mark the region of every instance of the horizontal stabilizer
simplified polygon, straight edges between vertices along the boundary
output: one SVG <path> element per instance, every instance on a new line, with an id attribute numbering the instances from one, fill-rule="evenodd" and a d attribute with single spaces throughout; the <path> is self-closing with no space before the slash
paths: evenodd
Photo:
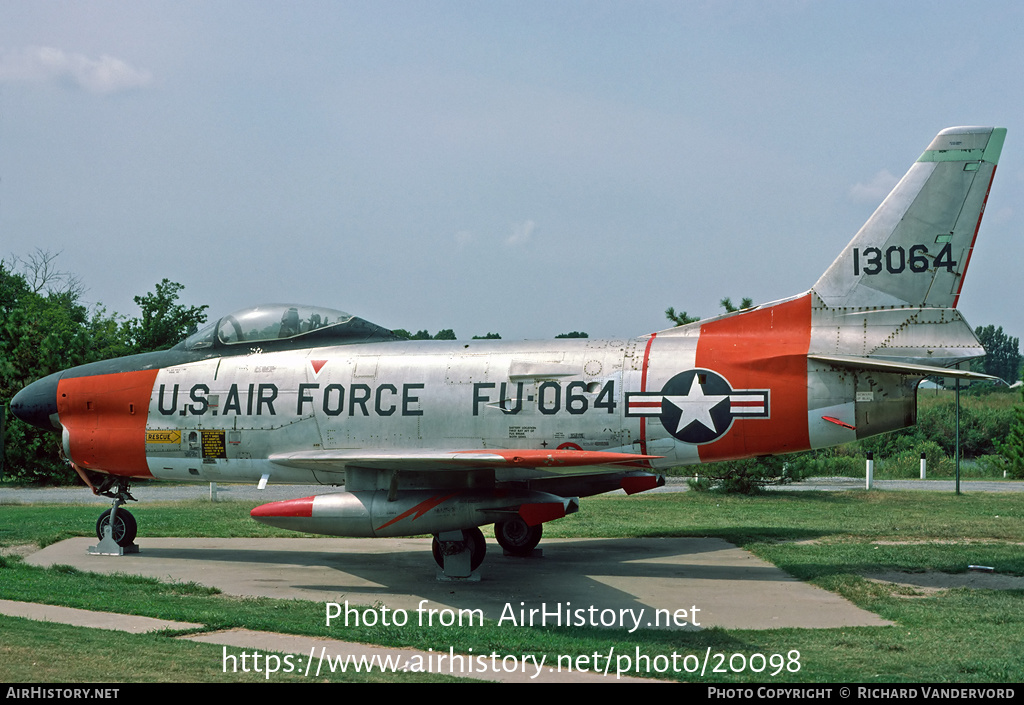
<path id="1" fill-rule="evenodd" d="M 808 359 L 812 361 L 826 363 L 831 365 L 848 369 L 877 371 L 916 377 L 936 376 L 976 381 L 994 381 L 1005 382 L 999 378 L 989 375 L 963 370 L 889 361 L 856 356 L 809 354 Z"/>

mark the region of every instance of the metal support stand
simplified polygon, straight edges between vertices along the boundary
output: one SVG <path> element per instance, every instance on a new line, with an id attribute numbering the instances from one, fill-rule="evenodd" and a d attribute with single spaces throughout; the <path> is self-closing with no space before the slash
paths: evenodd
<path id="1" fill-rule="evenodd" d="M 463 531 L 458 530 L 439 533 L 437 537 L 440 544 L 443 561 L 443 568 L 437 568 L 437 581 L 442 582 L 479 582 L 481 578 L 479 569 L 475 570 L 471 569 L 471 551 L 465 539 Z"/>
<path id="2" fill-rule="evenodd" d="M 113 535 L 118 515 L 119 508 L 128 501 L 137 501 L 130 494 L 130 485 L 125 479 L 107 476 L 106 481 L 93 491 L 98 495 L 113 498 L 112 507 L 108 514 L 108 519 L 102 530 L 103 535 L 96 546 L 89 546 L 88 553 L 95 555 L 123 555 L 139 553 L 139 547 L 134 542 L 136 527 L 136 523 L 129 511 L 125 510 L 123 521 L 126 534 L 122 537 L 122 544 Z"/>
<path id="3" fill-rule="evenodd" d="M 88 553 L 95 555 L 122 555 L 139 553 L 139 547 L 133 542 L 126 546 L 119 545 L 113 537 L 113 530 L 119 506 L 125 501 L 119 496 L 114 499 L 113 506 L 110 513 L 110 519 L 104 528 L 104 536 L 97 545 L 88 547 Z"/>

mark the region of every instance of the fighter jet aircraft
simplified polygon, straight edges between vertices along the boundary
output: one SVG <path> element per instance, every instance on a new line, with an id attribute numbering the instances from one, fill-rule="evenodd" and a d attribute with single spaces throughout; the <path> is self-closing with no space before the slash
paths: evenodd
<path id="1" fill-rule="evenodd" d="M 260 505 L 251 514 L 261 522 L 298 531 L 360 537 L 434 534 L 434 557 L 447 575 L 465 576 L 478 567 L 487 548 L 479 526 L 494 524 L 498 543 L 509 552 L 526 555 L 538 545 L 542 524 L 577 510 L 579 498 L 618 489 L 639 493 L 664 482 L 658 468 L 824 448 L 915 424 L 917 383 L 927 375 L 975 377 L 953 367 L 985 352 L 956 308 L 1005 136 L 1003 128 L 955 127 L 941 132 L 814 286 L 798 296 L 628 340 L 567 339 L 533 343 L 498 341 L 411 341 L 342 311 L 299 305 L 259 306 L 224 316 L 170 350 L 93 363 L 48 376 L 29 385 L 12 400 L 12 412 L 25 421 L 62 434 L 64 453 L 85 482 L 114 501 L 97 523 L 98 538 L 132 547 L 137 523 L 123 508 L 133 478 L 233 482 L 344 485 L 345 491 Z"/>

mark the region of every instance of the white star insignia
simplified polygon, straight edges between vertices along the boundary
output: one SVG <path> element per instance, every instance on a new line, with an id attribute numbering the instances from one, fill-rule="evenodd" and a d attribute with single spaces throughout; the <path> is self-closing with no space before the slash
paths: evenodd
<path id="1" fill-rule="evenodd" d="M 665 396 L 664 400 L 681 410 L 680 417 L 676 433 L 680 433 L 686 427 L 695 422 L 699 423 L 712 432 L 717 432 L 710 411 L 724 401 L 729 399 L 729 395 L 705 395 L 697 377 L 693 378 L 689 391 L 686 396 Z"/>

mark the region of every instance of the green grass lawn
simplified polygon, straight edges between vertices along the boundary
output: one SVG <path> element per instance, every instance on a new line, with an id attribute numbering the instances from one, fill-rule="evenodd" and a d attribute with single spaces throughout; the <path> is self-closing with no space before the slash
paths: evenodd
<path id="1" fill-rule="evenodd" d="M 363 628 L 346 633 L 346 638 L 367 643 L 447 650 L 450 643 L 476 653 L 586 654 L 592 653 L 697 654 L 783 654 L 799 651 L 800 671 L 729 672 L 700 675 L 675 674 L 681 680 L 764 682 L 1024 682 L 1024 590 L 918 590 L 868 580 L 863 576 L 884 571 L 964 573 L 969 563 L 993 566 L 999 575 L 1024 576 L 1024 499 L 1019 494 L 850 491 L 844 492 L 772 492 L 755 498 L 697 493 L 589 498 L 579 513 L 546 525 L 547 537 L 716 536 L 736 543 L 801 579 L 836 593 L 893 622 L 896 626 L 829 629 L 732 630 L 710 629 L 698 632 L 639 631 L 633 634 L 591 628 L 499 628 L 493 624 L 470 628 Z M 337 638 L 324 624 L 322 602 L 227 597 L 199 585 L 162 583 L 148 578 L 94 575 L 65 568 L 37 569 L 9 556 L 0 563 L 0 598 L 100 609 L 201 623 L 212 629 L 236 627 Z M 126 680 L 211 681 L 245 679 L 220 672 L 221 648 L 173 641 L 168 635 L 132 636 L 0 617 L 0 681 L 81 681 L 123 673 Z M 141 533 L 147 536 L 295 536 L 250 521 L 248 502 L 194 502 L 139 505 Z M 72 536 L 89 535 L 99 512 L 95 506 L 8 506 L 0 507 L 0 546 L 46 544 Z M 145 661 L 171 661 L 175 668 L 123 669 L 126 652 Z M 57 653 L 68 668 L 37 667 L 44 653 L 47 665 Z M 89 664 L 93 671 L 71 669 L 75 660 Z M 401 680 L 380 673 L 377 680 Z"/>

